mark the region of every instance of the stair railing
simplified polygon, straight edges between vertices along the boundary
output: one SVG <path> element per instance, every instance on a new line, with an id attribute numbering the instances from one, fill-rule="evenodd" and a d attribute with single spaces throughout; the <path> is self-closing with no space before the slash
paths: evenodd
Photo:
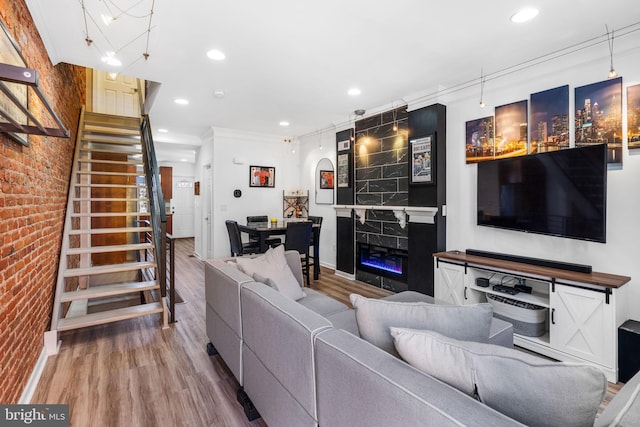
<path id="1" fill-rule="evenodd" d="M 162 303 L 166 306 L 166 267 L 167 263 L 166 254 L 166 223 L 167 219 L 162 191 L 160 184 L 159 167 L 156 159 L 150 123 L 148 115 L 142 115 L 141 128 L 141 143 L 143 155 L 145 177 L 148 191 L 149 209 L 155 250 L 156 270 L 156 277 L 160 288 Z"/>

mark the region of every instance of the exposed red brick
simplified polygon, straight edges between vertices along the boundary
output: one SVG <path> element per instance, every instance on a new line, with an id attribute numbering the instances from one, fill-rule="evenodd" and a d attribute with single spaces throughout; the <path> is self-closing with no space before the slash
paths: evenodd
<path id="1" fill-rule="evenodd" d="M 0 0 L 0 18 L 19 46 L 28 66 L 38 71 L 40 89 L 66 127 L 72 134 L 70 139 L 30 136 L 28 148 L 0 134 L 0 402 L 8 404 L 17 402 L 38 358 L 43 345 L 43 334 L 49 326 L 53 300 L 71 166 L 79 113 L 86 99 L 85 68 L 64 64 L 52 65 L 30 15 L 24 0 Z M 43 104 L 35 97 L 29 97 L 29 109 L 48 126 L 53 127 L 57 124 L 47 116 Z"/>

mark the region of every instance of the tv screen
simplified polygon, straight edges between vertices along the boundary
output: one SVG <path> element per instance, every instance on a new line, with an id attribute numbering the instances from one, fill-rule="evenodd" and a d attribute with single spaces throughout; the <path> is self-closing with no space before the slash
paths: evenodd
<path id="1" fill-rule="evenodd" d="M 477 184 L 477 223 L 480 225 L 606 243 L 607 144 L 596 145 L 478 163 Z"/>

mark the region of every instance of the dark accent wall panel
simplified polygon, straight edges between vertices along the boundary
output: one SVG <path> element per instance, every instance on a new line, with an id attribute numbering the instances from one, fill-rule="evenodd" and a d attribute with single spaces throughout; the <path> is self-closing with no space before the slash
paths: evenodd
<path id="1" fill-rule="evenodd" d="M 354 204 L 354 152 L 355 144 L 353 140 L 354 133 L 353 129 L 348 129 L 336 133 L 336 150 L 337 154 L 336 165 L 336 171 L 338 175 L 341 172 L 339 164 L 340 156 L 346 154 L 348 158 L 348 175 L 347 179 L 348 183 L 348 187 L 342 187 L 338 184 L 340 181 L 340 177 L 336 174 L 335 184 L 336 192 L 336 204 L 341 205 L 350 205 Z M 339 143 L 343 141 L 349 141 L 349 148 L 341 150 L 341 148 Z"/>
<path id="2" fill-rule="evenodd" d="M 354 219 L 352 213 L 351 217 L 337 217 L 336 226 L 337 233 L 336 256 L 336 269 L 349 274 L 354 274 L 355 270 L 354 260 L 355 254 L 354 220 Z"/>
<path id="3" fill-rule="evenodd" d="M 424 293 L 433 296 L 433 268 L 432 253 L 446 250 L 446 217 L 442 216 L 443 207 L 446 203 L 446 106 L 439 104 L 435 104 L 409 112 L 408 122 L 409 144 L 411 140 L 433 135 L 435 139 L 432 156 L 432 163 L 435 167 L 435 181 L 432 185 L 418 184 L 409 184 L 408 193 L 408 206 L 438 207 L 438 212 L 435 219 L 435 224 L 428 224 L 408 223 L 409 243 L 409 269 L 408 273 L 409 289 Z"/>

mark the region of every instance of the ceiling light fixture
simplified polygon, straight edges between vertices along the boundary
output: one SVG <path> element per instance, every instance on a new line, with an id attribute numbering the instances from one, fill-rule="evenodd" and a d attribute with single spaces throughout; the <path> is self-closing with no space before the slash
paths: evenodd
<path id="1" fill-rule="evenodd" d="M 105 26 L 109 26 L 112 22 L 114 19 L 112 16 L 101 14 L 101 18 Z"/>
<path id="2" fill-rule="evenodd" d="M 215 49 L 214 49 L 207 52 L 207 56 L 211 59 L 216 61 L 220 61 L 225 60 L 226 56 L 222 51 Z"/>
<path id="3" fill-rule="evenodd" d="M 539 10 L 534 8 L 525 8 L 512 15 L 510 19 L 512 23 L 523 23 L 531 20 L 539 14 Z"/>
<path id="4" fill-rule="evenodd" d="M 214 89 L 214 97 L 219 98 L 224 98 L 225 94 L 225 92 L 224 91 L 220 89 L 216 89 L 215 91 Z"/>
<path id="5" fill-rule="evenodd" d="M 189 101 L 185 99 L 181 98 L 178 98 L 174 100 L 175 103 L 181 105 L 188 105 L 189 103 Z"/>
<path id="6" fill-rule="evenodd" d="M 106 55 L 101 58 L 102 62 L 106 63 L 108 65 L 112 66 L 116 66 L 118 67 L 122 65 L 122 63 L 119 59 L 115 57 L 115 52 L 107 52 Z"/>
<path id="7" fill-rule="evenodd" d="M 159 131 L 157 132 L 164 133 L 168 133 L 168 130 L 163 128 L 161 128 L 157 130 Z"/>
<path id="8" fill-rule="evenodd" d="M 279 125 L 283 127 L 287 127 L 291 124 L 287 121 L 281 121 L 280 120 Z M 287 141 L 291 142 L 290 140 Z"/>
<path id="9" fill-rule="evenodd" d="M 356 96 L 361 94 L 361 90 L 358 88 L 353 87 L 355 88 L 350 88 L 347 93 L 351 96 Z"/>
<path id="10" fill-rule="evenodd" d="M 612 29 L 609 33 L 608 27 L 605 23 L 605 27 L 607 32 L 607 37 L 610 54 L 610 70 L 608 74 L 608 78 L 614 78 L 618 76 L 618 74 L 615 70 L 613 64 L 613 48 L 614 34 L 614 30 Z"/>

